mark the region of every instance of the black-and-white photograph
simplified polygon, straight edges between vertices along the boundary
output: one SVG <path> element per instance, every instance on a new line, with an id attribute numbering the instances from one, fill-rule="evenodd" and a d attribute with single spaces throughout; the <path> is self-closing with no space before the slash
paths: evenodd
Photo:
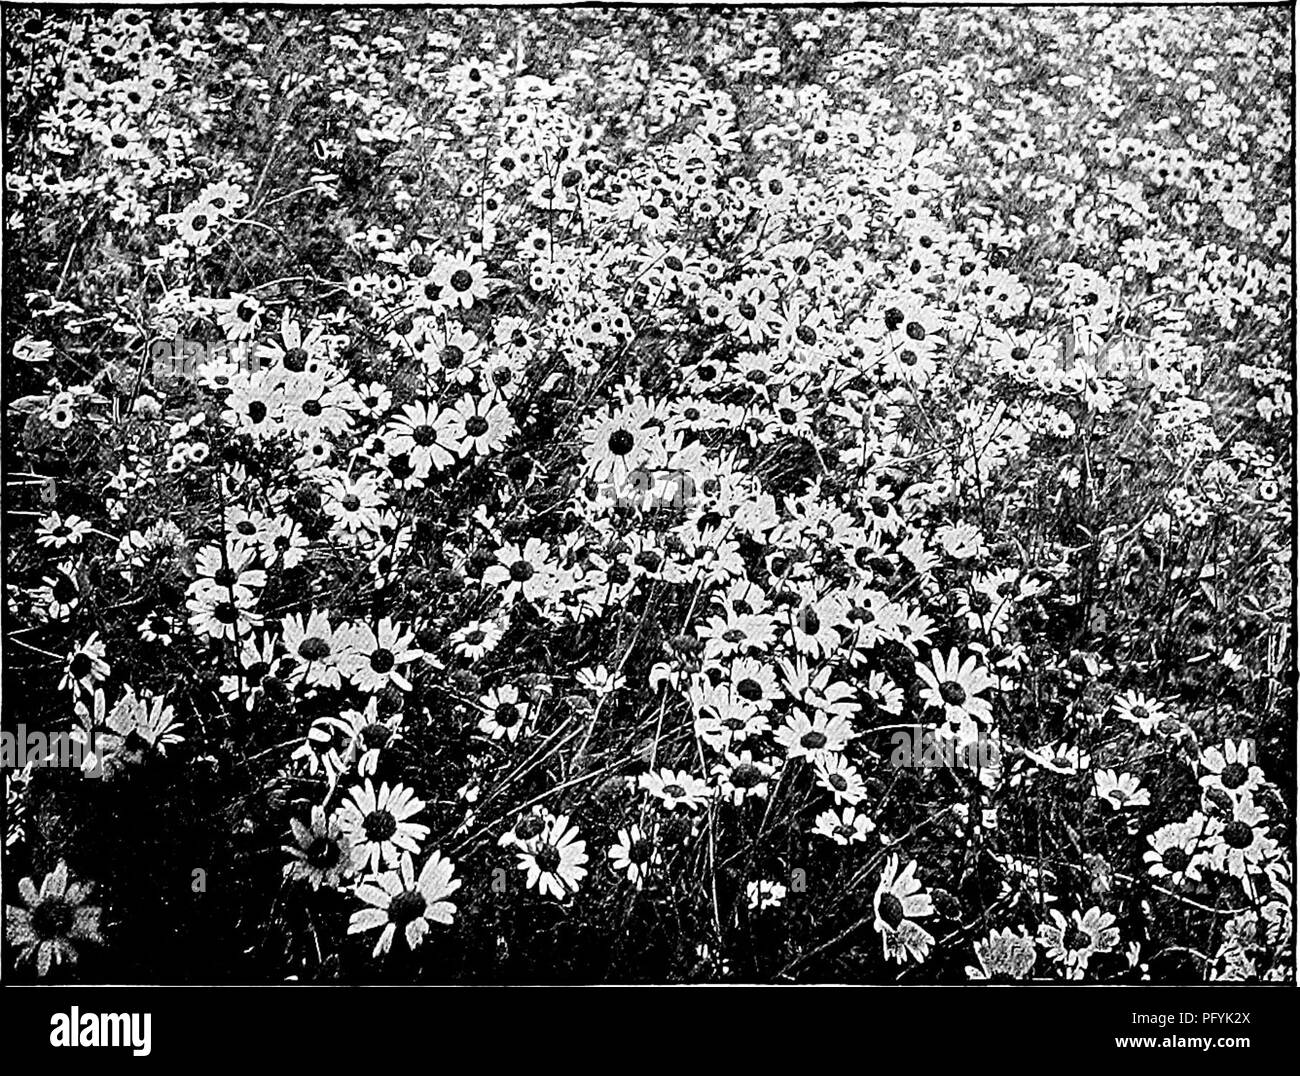
<path id="1" fill-rule="evenodd" d="M 1119 986 L 1295 983 L 1294 9 L 1292 5 L 784 6 L 5 6 L 3 10 L 3 978 L 7 985 L 961 985 L 1114 984 Z M 1113 1034 L 1229 1037 L 1233 1030 L 1135 1019 Z M 85 1045 L 92 993 L 51 1045 Z"/>

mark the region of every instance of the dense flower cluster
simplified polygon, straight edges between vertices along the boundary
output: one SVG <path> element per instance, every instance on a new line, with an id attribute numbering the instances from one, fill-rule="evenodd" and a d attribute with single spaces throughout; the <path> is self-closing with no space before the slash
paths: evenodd
<path id="1" fill-rule="evenodd" d="M 184 10 L 6 13 L 6 718 L 70 732 L 89 775 L 40 766 L 7 773 L 6 867 L 28 909 L 8 919 L 42 975 L 65 956 L 96 978 L 701 979 L 1278 979 L 1289 975 L 1294 777 L 1290 613 L 1291 238 L 1288 26 L 1271 8 L 471 12 Z M 976 765 L 914 766 L 898 735 L 918 737 Z M 93 910 L 67 868 L 99 883 Z"/>

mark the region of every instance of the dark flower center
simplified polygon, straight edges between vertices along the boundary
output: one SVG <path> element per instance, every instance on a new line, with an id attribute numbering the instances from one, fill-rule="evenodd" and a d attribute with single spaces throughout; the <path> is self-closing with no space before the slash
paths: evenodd
<path id="1" fill-rule="evenodd" d="M 412 438 L 417 445 L 424 447 L 433 445 L 437 442 L 438 436 L 437 430 L 432 426 L 424 425 L 415 428 L 412 433 Z"/>
<path id="2" fill-rule="evenodd" d="M 1173 874 L 1177 874 L 1183 871 L 1190 862 L 1190 856 L 1180 847 L 1170 847 L 1162 855 L 1162 865 Z"/>
<path id="3" fill-rule="evenodd" d="M 561 855 L 554 846 L 547 844 L 539 848 L 535 853 L 534 858 L 543 872 L 554 872 L 561 864 Z"/>
<path id="4" fill-rule="evenodd" d="M 48 897 L 41 900 L 33 910 L 30 921 L 34 933 L 42 940 L 57 938 L 66 936 L 72 927 L 74 917 L 72 907 L 66 899 L 61 897 Z"/>
<path id="5" fill-rule="evenodd" d="M 881 893 L 878 903 L 878 913 L 882 921 L 892 929 L 897 929 L 905 917 L 902 901 L 894 894 L 890 892 Z"/>
<path id="6" fill-rule="evenodd" d="M 638 864 L 645 864 L 651 860 L 653 853 L 653 844 L 648 840 L 643 838 L 630 843 L 628 850 L 628 857 L 631 862 Z"/>
<path id="7" fill-rule="evenodd" d="M 89 656 L 84 653 L 78 652 L 71 660 L 69 667 L 72 676 L 78 679 L 82 678 L 90 672 L 92 667 L 92 662 Z"/>
<path id="8" fill-rule="evenodd" d="M 504 728 L 510 728 L 517 724 L 520 719 L 519 711 L 514 704 L 502 703 L 495 708 L 494 715 L 495 723 Z"/>
<path id="9" fill-rule="evenodd" d="M 368 841 L 379 843 L 389 840 L 397 831 L 397 822 L 394 816 L 387 810 L 375 810 L 366 815 L 363 822 L 364 833 Z"/>
<path id="10" fill-rule="evenodd" d="M 473 283 L 473 276 L 466 270 L 462 269 L 457 271 L 450 277 L 450 284 L 457 291 L 464 292 L 470 289 Z"/>
<path id="11" fill-rule="evenodd" d="M 329 642 L 317 636 L 313 636 L 304 639 L 298 649 L 299 656 L 310 662 L 322 660 L 330 656 L 332 651 Z"/>
<path id="12" fill-rule="evenodd" d="M 387 745 L 393 736 L 393 731 L 385 724 L 378 722 L 374 722 L 367 725 L 361 730 L 360 739 L 365 749 L 380 749 Z"/>
<path id="13" fill-rule="evenodd" d="M 963 705 L 967 698 L 966 690 L 958 683 L 950 680 L 943 682 L 940 686 L 940 694 L 947 705 L 958 706 Z"/>
<path id="14" fill-rule="evenodd" d="M 392 670 L 395 665 L 395 657 L 391 650 L 379 646 L 370 656 L 370 666 L 377 673 L 384 674 Z"/>
<path id="15" fill-rule="evenodd" d="M 763 697 L 763 691 L 761 685 L 757 681 L 752 678 L 746 677 L 739 682 L 736 687 L 736 694 L 749 701 L 757 701 Z"/>
<path id="16" fill-rule="evenodd" d="M 810 750 L 819 750 L 825 747 L 828 741 L 827 737 L 824 733 L 814 730 L 810 730 L 801 737 L 800 742 L 801 746 Z"/>
<path id="17" fill-rule="evenodd" d="M 419 891 L 409 890 L 401 893 L 392 899 L 388 910 L 389 920 L 399 928 L 403 928 L 411 922 L 423 916 L 427 908 L 426 898 Z"/>
<path id="18" fill-rule="evenodd" d="M 509 570 L 511 579 L 516 582 L 526 582 L 534 576 L 535 570 L 533 566 L 526 560 L 520 560 L 515 562 L 511 565 Z"/>
<path id="19" fill-rule="evenodd" d="M 1063 933 L 1063 944 L 1066 949 L 1073 951 L 1078 951 L 1086 949 L 1092 945 L 1092 939 L 1090 935 L 1076 926 L 1071 926 Z"/>
<path id="20" fill-rule="evenodd" d="M 757 766 L 749 762 L 743 762 L 733 768 L 730 779 L 733 786 L 743 789 L 750 789 L 755 787 L 763 781 L 763 774 Z"/>
<path id="21" fill-rule="evenodd" d="M 609 450 L 615 455 L 624 456 L 631 451 L 635 443 L 632 434 L 625 430 L 620 429 L 611 434 L 608 441 Z"/>
<path id="22" fill-rule="evenodd" d="M 1224 839 L 1229 846 L 1235 849 L 1244 849 L 1250 847 L 1254 839 L 1254 831 L 1249 825 L 1241 821 L 1234 821 L 1226 826 L 1223 832 Z"/>
<path id="23" fill-rule="evenodd" d="M 515 836 L 521 840 L 528 840 L 542 832 L 544 824 L 541 818 L 535 815 L 529 815 L 520 819 L 515 828 Z"/>
<path id="24" fill-rule="evenodd" d="M 486 433 L 489 428 L 489 423 L 483 417 L 475 415 L 468 420 L 465 424 L 465 428 L 468 435 L 472 437 L 479 437 Z"/>
<path id="25" fill-rule="evenodd" d="M 324 870 L 334 866 L 340 858 L 340 851 L 338 842 L 327 837 L 319 836 L 308 847 L 305 852 L 305 858 L 308 864 L 316 868 Z"/>
<path id="26" fill-rule="evenodd" d="M 1225 767 L 1220 775 L 1221 782 L 1225 788 L 1234 789 L 1241 787 L 1247 780 L 1249 776 L 1247 768 L 1239 762 L 1232 762 Z"/>

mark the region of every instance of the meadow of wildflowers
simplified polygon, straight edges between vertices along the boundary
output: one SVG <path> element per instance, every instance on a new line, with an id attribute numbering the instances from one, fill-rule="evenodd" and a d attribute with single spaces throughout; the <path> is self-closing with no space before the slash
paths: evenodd
<path id="1" fill-rule="evenodd" d="M 1291 978 L 1295 762 L 1293 588 L 1292 43 L 1288 8 L 759 9 L 40 9 L 4 8 L 4 723 L 72 738 L 76 764 L 6 763 L 4 840 L 5 974 L 25 982 L 662 982 L 1277 981 Z"/>

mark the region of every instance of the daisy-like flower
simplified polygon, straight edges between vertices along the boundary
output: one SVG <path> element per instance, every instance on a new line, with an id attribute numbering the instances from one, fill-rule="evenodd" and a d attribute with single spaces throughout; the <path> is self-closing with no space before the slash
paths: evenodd
<path id="1" fill-rule="evenodd" d="M 363 475 L 354 479 L 338 475 L 327 484 L 322 501 L 322 506 L 338 528 L 348 534 L 377 530 L 384 500 L 384 496 L 374 475 Z"/>
<path id="2" fill-rule="evenodd" d="M 224 558 L 220 546 L 208 545 L 199 550 L 195 558 L 196 579 L 188 588 L 191 595 L 210 599 L 231 598 L 236 601 L 250 602 L 266 584 L 265 570 L 252 566 L 257 549 L 242 545 L 228 546 Z"/>
<path id="3" fill-rule="evenodd" d="M 137 630 L 143 640 L 149 642 L 159 642 L 165 645 L 170 645 L 173 639 L 173 626 L 171 620 L 159 611 L 153 611 L 141 620 L 137 626 Z"/>
<path id="4" fill-rule="evenodd" d="M 734 752 L 729 750 L 724 752 L 723 760 L 714 765 L 711 772 L 721 797 L 737 806 L 749 798 L 763 799 L 767 797 L 771 778 L 776 771 L 776 767 L 764 758 L 755 758 L 753 752 L 749 750 Z"/>
<path id="5" fill-rule="evenodd" d="M 167 747 L 183 743 L 181 723 L 176 720 L 173 708 L 166 701 L 166 696 L 137 696 L 133 687 L 127 685 L 123 696 L 114 706 L 105 721 L 96 720 L 96 728 L 92 730 L 91 741 L 104 775 L 108 776 L 127 765 L 141 761 L 146 750 L 154 750 L 165 755 Z"/>
<path id="6" fill-rule="evenodd" d="M 283 644 L 295 664 L 289 675 L 291 682 L 303 681 L 309 685 L 337 688 L 341 686 L 341 666 L 345 663 L 351 667 L 355 658 L 352 652 L 352 636 L 343 630 L 337 631 L 331 626 L 328 613 L 314 609 L 305 619 L 300 615 L 291 615 L 281 620 Z"/>
<path id="7" fill-rule="evenodd" d="M 602 664 L 594 668 L 582 668 L 575 676 L 577 683 L 600 698 L 611 694 L 625 684 L 625 678 L 617 673 L 612 673 Z"/>
<path id="8" fill-rule="evenodd" d="M 568 815 L 559 815 L 547 822 L 540 833 L 523 843 L 517 852 L 518 868 L 527 874 L 526 885 L 561 901 L 571 892 L 576 893 L 587 871 L 586 841 L 580 840 L 577 826 L 570 826 Z"/>
<path id="9" fill-rule="evenodd" d="M 61 550 L 67 546 L 80 544 L 91 530 L 91 524 L 79 516 L 71 514 L 66 517 L 61 516 L 59 512 L 54 512 L 41 519 L 36 532 L 36 542 L 43 548 Z"/>
<path id="10" fill-rule="evenodd" d="M 487 395 L 476 398 L 467 394 L 456 403 L 448 418 L 447 443 L 454 447 L 458 455 L 465 457 L 472 453 L 485 456 L 501 448 L 516 429 L 516 425 L 506 406 Z"/>
<path id="11" fill-rule="evenodd" d="M 322 731 L 327 727 L 341 731 L 348 739 L 347 746 L 337 751 L 337 761 L 340 774 L 355 767 L 360 777 L 374 776 L 381 752 L 402 738 L 401 732 L 402 714 L 399 710 L 381 718 L 379 714 L 379 698 L 372 695 L 363 711 L 347 710 L 338 718 L 327 715 L 317 719 L 322 725 Z M 331 760 L 326 760 L 325 764 L 328 772 Z"/>
<path id="12" fill-rule="evenodd" d="M 533 602 L 550 593 L 554 580 L 554 566 L 550 560 L 550 551 L 546 544 L 538 538 L 528 538 L 522 550 L 517 544 L 507 543 L 496 553 L 497 563 L 487 568 L 483 575 L 484 585 L 503 586 L 502 598 L 507 605 L 520 598 Z"/>
<path id="13" fill-rule="evenodd" d="M 646 416 L 641 409 L 625 408 L 613 414 L 589 419 L 583 433 L 586 444 L 584 458 L 588 476 L 597 483 L 609 481 L 615 488 L 621 488 L 630 473 L 638 467 L 643 459 L 653 454 L 659 443 L 658 431 L 645 425 Z"/>
<path id="14" fill-rule="evenodd" d="M 836 805 L 857 805 L 866 795 L 865 783 L 855 767 L 842 755 L 819 756 L 815 761 L 816 782 L 831 793 Z"/>
<path id="15" fill-rule="evenodd" d="M 1013 932 L 1012 927 L 1005 927 L 1001 931 L 993 930 L 985 940 L 974 942 L 974 949 L 980 967 L 969 966 L 965 968 L 968 979 L 975 981 L 1007 982 L 1028 979 L 1038 958 L 1034 941 L 1023 928 Z"/>
<path id="16" fill-rule="evenodd" d="M 193 247 L 202 247 L 209 243 L 212 238 L 214 226 L 220 222 L 219 214 L 206 201 L 197 200 L 189 204 L 176 215 L 175 227 L 180 238 L 186 245 Z"/>
<path id="17" fill-rule="evenodd" d="M 259 345 L 254 354 L 265 367 L 274 368 L 275 379 L 283 385 L 287 375 L 298 374 L 307 371 L 328 358 L 331 344 L 324 324 L 313 325 L 304 335 L 298 321 L 292 318 L 287 307 L 281 314 L 279 340 L 273 339 Z"/>
<path id="18" fill-rule="evenodd" d="M 424 802 L 415 797 L 414 792 L 399 783 L 391 788 L 384 782 L 377 793 L 368 778 L 363 786 L 353 786 L 337 815 L 341 829 L 348 839 L 354 866 L 359 869 L 366 864 L 372 872 L 377 871 L 381 860 L 388 867 L 395 865 L 401 851 L 419 854 L 421 841 L 430 833 L 428 826 L 408 820 L 425 808 Z"/>
<path id="19" fill-rule="evenodd" d="M 221 416 L 222 421 L 235 429 L 236 434 L 248 435 L 258 442 L 275 435 L 281 428 L 281 419 L 285 405 L 284 395 L 274 387 L 271 376 L 265 371 L 234 377 L 229 393 L 224 400 L 225 407 Z"/>
<path id="20" fill-rule="evenodd" d="M 931 667 L 917 662 L 915 669 L 923 684 L 922 699 L 925 705 L 941 709 L 947 721 L 957 729 L 963 742 L 973 739 L 977 729 L 973 722 L 979 721 L 988 722 L 992 714 L 991 702 L 978 696 L 993 686 L 993 680 L 979 663 L 977 656 L 971 655 L 961 662 L 958 651 L 953 649 L 945 659 L 937 649 L 931 653 Z"/>
<path id="21" fill-rule="evenodd" d="M 795 707 L 787 717 L 785 722 L 775 733 L 775 741 L 787 750 L 787 759 L 805 758 L 814 763 L 820 759 L 831 757 L 843 751 L 848 742 L 855 734 L 849 722 L 841 717 L 831 717 L 819 711 L 811 718 L 801 709 Z"/>
<path id="22" fill-rule="evenodd" d="M 518 688 L 513 685 L 503 685 L 490 691 L 479 699 L 479 704 L 485 712 L 478 724 L 479 731 L 495 740 L 506 738 L 512 743 L 517 740 L 530 714 L 530 708 L 526 702 L 520 702 Z"/>
<path id="23" fill-rule="evenodd" d="M 1102 769 L 1095 774 L 1095 788 L 1097 796 L 1117 811 L 1130 807 L 1146 806 L 1150 804 L 1150 792 L 1140 787 L 1140 779 L 1127 772 L 1119 774 L 1114 769 Z"/>
<path id="24" fill-rule="evenodd" d="M 1077 746 L 1062 741 L 1054 744 L 1047 744 L 1038 749 L 1024 749 L 1024 757 L 1036 765 L 1061 775 L 1074 775 L 1089 768 L 1092 757 Z"/>
<path id="25" fill-rule="evenodd" d="M 494 649 L 502 636 L 502 630 L 495 622 L 474 620 L 452 633 L 450 640 L 457 655 L 472 661 L 482 657 Z"/>
<path id="26" fill-rule="evenodd" d="M 638 781 L 639 787 L 661 801 L 665 810 L 671 810 L 683 804 L 690 810 L 695 810 L 708 799 L 710 792 L 708 785 L 685 770 L 675 772 L 668 768 L 663 768 L 658 773 L 650 772 L 641 775 Z"/>
<path id="27" fill-rule="evenodd" d="M 454 443 L 451 434 L 453 420 L 449 411 L 439 411 L 435 404 L 416 402 L 405 406 L 396 418 L 389 423 L 383 434 L 387 456 L 406 456 L 412 469 L 426 473 L 430 467 L 442 471 L 456 460 L 449 449 Z"/>
<path id="28" fill-rule="evenodd" d="M 1117 918 L 1111 913 L 1103 913 L 1100 908 L 1095 906 L 1082 914 L 1076 909 L 1069 920 L 1057 909 L 1050 909 L 1051 922 L 1045 922 L 1039 927 L 1038 942 L 1045 947 L 1047 957 L 1054 962 L 1063 964 L 1067 978 L 1082 979 L 1092 955 L 1109 952 L 1119 943 L 1120 930 L 1112 925 Z"/>
<path id="29" fill-rule="evenodd" d="M 309 543 L 300 524 L 287 515 L 281 515 L 273 521 L 261 547 L 263 556 L 269 564 L 280 563 L 288 570 L 301 564 L 307 554 Z"/>
<path id="30" fill-rule="evenodd" d="M 251 340 L 256 334 L 261 322 L 263 307 L 259 301 L 249 296 L 237 293 L 217 304 L 217 320 L 224 332 L 227 340 Z"/>
<path id="31" fill-rule="evenodd" d="M 190 614 L 188 620 L 192 630 L 199 635 L 206 635 L 214 639 L 234 640 L 238 637 L 246 637 L 252 628 L 262 625 L 262 616 L 255 611 L 256 597 L 233 596 L 217 587 L 207 592 L 194 594 L 187 598 L 186 606 Z"/>
<path id="32" fill-rule="evenodd" d="M 340 669 L 359 690 L 372 694 L 392 685 L 404 691 L 412 691 L 412 684 L 406 675 L 403 667 L 421 658 L 423 653 L 415 644 L 415 635 L 403 626 L 395 623 L 387 616 L 378 621 L 377 630 L 362 622 L 355 623 L 340 632 L 344 645 L 337 659 Z"/>
<path id="33" fill-rule="evenodd" d="M 33 602 L 42 609 L 50 620 L 63 620 L 80 604 L 80 594 L 76 579 L 75 568 L 72 562 L 61 563 L 50 575 L 42 577 L 42 586 L 33 592 Z"/>
<path id="34" fill-rule="evenodd" d="M 640 890 L 653 869 L 662 862 L 662 853 L 653 840 L 645 836 L 636 824 L 618 831 L 618 843 L 610 847 L 607 854 L 613 868 L 622 874 Z"/>
<path id="35" fill-rule="evenodd" d="M 294 844 L 281 847 L 292 858 L 284 866 L 285 881 L 306 881 L 314 889 L 341 886 L 352 873 L 353 866 L 349 842 L 336 818 L 327 815 L 322 805 L 312 805 L 309 825 L 305 825 L 294 816 L 289 820 Z"/>
<path id="36" fill-rule="evenodd" d="M 373 883 L 362 883 L 355 892 L 369 907 L 354 912 L 349 920 L 348 935 L 383 928 L 372 955 L 376 957 L 390 950 L 395 935 L 400 931 L 411 951 L 421 945 L 433 922 L 450 926 L 456 913 L 456 905 L 447 899 L 461 886 L 461 880 L 453 878 L 455 863 L 435 850 L 416 876 L 410 852 L 402 852 L 397 870 L 379 874 Z"/>
<path id="37" fill-rule="evenodd" d="M 520 814 L 512 828 L 504 832 L 498 840 L 499 847 L 513 847 L 517 849 L 524 849 L 529 842 L 540 836 L 553 821 L 555 817 L 540 804 L 534 806 L 527 812 Z"/>
<path id="38" fill-rule="evenodd" d="M 99 638 L 99 632 L 93 632 L 85 641 L 69 654 L 60 685 L 60 689 L 76 691 L 78 687 L 91 692 L 95 684 L 106 680 L 110 673 L 110 666 L 104 659 L 106 651 L 105 645 Z"/>
<path id="39" fill-rule="evenodd" d="M 923 963 L 935 938 L 914 921 L 933 914 L 932 898 L 927 894 L 921 893 L 922 883 L 914 877 L 918 862 L 913 860 L 900 873 L 898 855 L 891 854 L 885 863 L 873 901 L 875 914 L 874 929 L 882 935 L 883 950 L 887 959 L 904 963 L 909 957 Z"/>
<path id="40" fill-rule="evenodd" d="M 485 266 L 481 262 L 459 255 L 444 258 L 434 270 L 431 278 L 442 288 L 438 298 L 443 304 L 468 309 L 475 301 L 485 299 L 488 294 L 488 279 Z"/>
<path id="41" fill-rule="evenodd" d="M 1253 897 L 1253 885 L 1250 875 L 1261 871 L 1265 862 L 1276 857 L 1280 851 L 1277 843 L 1267 835 L 1268 816 L 1264 810 L 1255 804 L 1253 794 L 1247 791 L 1240 794 L 1234 801 L 1232 818 L 1223 824 L 1213 835 L 1214 842 L 1210 850 L 1209 865 L 1215 870 L 1238 879 L 1248 897 Z"/>
<path id="42" fill-rule="evenodd" d="M 358 409 L 360 414 L 368 418 L 379 418 L 386 414 L 392 404 L 392 393 L 388 386 L 379 381 L 358 385 Z"/>
<path id="43" fill-rule="evenodd" d="M 1150 848 L 1143 857 L 1150 875 L 1177 887 L 1185 880 L 1201 881 L 1201 870 L 1207 863 L 1220 826 L 1197 810 L 1185 821 L 1171 823 L 1161 827 L 1147 837 Z"/>
<path id="44" fill-rule="evenodd" d="M 99 929 L 101 908 L 85 903 L 93 886 L 75 880 L 64 861 L 60 860 L 55 869 L 44 878 L 38 890 L 32 878 L 24 877 L 17 883 L 21 905 L 7 905 L 5 909 L 6 940 L 14 948 L 16 961 L 34 961 L 39 976 L 45 977 L 52 967 L 61 963 L 75 964 L 78 958 L 78 945 L 84 943 L 103 944 Z"/>
<path id="45" fill-rule="evenodd" d="M 1263 770 L 1255 764 L 1254 742 L 1247 739 L 1236 741 L 1225 739 L 1223 747 L 1213 746 L 1200 753 L 1199 765 L 1205 772 L 1198 781 L 1204 789 L 1217 788 L 1234 797 L 1247 793 L 1253 794 L 1264 784 Z"/>
<path id="46" fill-rule="evenodd" d="M 1149 735 L 1154 732 L 1164 718 L 1168 717 L 1169 713 L 1158 700 L 1153 700 L 1138 692 L 1130 690 L 1115 698 L 1112 704 L 1114 711 L 1119 718 L 1137 725 L 1142 735 Z"/>
<path id="47" fill-rule="evenodd" d="M 817 817 L 813 832 L 833 840 L 843 847 L 854 842 L 866 842 L 868 835 L 875 830 L 874 823 L 864 814 L 857 813 L 854 807 L 850 805 L 845 807 L 838 815 L 834 809 L 827 810 Z"/>

